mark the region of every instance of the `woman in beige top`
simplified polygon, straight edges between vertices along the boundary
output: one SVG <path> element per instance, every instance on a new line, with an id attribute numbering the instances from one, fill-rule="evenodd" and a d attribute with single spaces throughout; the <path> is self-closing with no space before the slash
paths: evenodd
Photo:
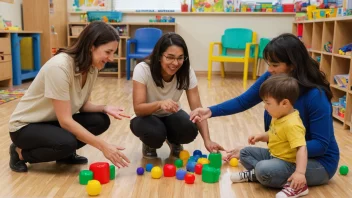
<path id="1" fill-rule="evenodd" d="M 88 162 L 87 158 L 76 154 L 76 150 L 88 144 L 102 151 L 105 157 L 118 167 L 125 167 L 130 162 L 122 152 L 123 148 L 108 143 L 97 137 L 109 128 L 110 122 L 109 115 L 121 120 L 125 116 L 122 109 L 118 107 L 93 104 L 88 100 L 99 71 L 108 62 L 113 60 L 113 54 L 117 50 L 119 39 L 118 33 L 113 27 L 102 22 L 93 22 L 88 25 L 79 36 L 77 42 L 71 47 L 61 50 L 44 65 L 18 104 L 10 119 L 10 136 L 13 142 L 10 147 L 10 168 L 17 172 L 28 172 L 26 162 L 31 163 L 54 161 L 67 164 L 84 164 Z"/>

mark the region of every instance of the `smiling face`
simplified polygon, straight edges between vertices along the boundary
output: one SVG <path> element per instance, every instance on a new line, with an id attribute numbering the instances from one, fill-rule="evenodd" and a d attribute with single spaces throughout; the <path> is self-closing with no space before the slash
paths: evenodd
<path id="1" fill-rule="evenodd" d="M 99 70 L 103 69 L 106 63 L 108 62 L 112 62 L 114 58 L 114 53 L 117 49 L 118 45 L 118 42 L 117 41 L 113 41 L 96 47 L 93 46 L 91 51 L 93 60 L 92 61 L 92 65 L 98 69 Z"/>
<path id="2" fill-rule="evenodd" d="M 160 56 L 160 61 L 162 69 L 161 73 L 163 78 L 165 81 L 169 81 L 172 77 L 172 76 L 176 74 L 176 72 L 180 69 L 183 64 L 185 58 L 183 48 L 180 47 L 175 45 L 171 45 L 173 46 L 168 47 L 164 53 L 163 52 L 161 58 Z"/>
<path id="3" fill-rule="evenodd" d="M 292 69 L 293 68 L 286 65 L 288 64 L 281 62 L 271 62 L 267 61 L 268 67 L 268 72 L 272 75 L 285 73 L 288 74 Z"/>

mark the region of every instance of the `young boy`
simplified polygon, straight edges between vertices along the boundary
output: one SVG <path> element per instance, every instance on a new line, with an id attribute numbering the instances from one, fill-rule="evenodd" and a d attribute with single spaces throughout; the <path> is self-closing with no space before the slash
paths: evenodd
<path id="1" fill-rule="evenodd" d="M 255 174 L 256 167 L 261 166 L 283 166 L 287 167 L 288 175 L 292 175 L 286 180 L 281 182 L 283 187 L 281 192 L 277 193 L 276 197 L 298 197 L 308 194 L 308 189 L 305 176 L 307 161 L 307 154 L 305 136 L 305 128 L 300 118 L 299 113 L 293 106 L 299 95 L 299 85 L 295 78 L 282 74 L 277 74 L 269 78 L 261 85 L 259 93 L 265 104 L 265 108 L 272 117 L 269 132 L 248 137 L 248 143 L 252 145 L 259 141 L 268 143 L 268 149 L 256 147 L 246 147 L 240 151 L 240 160 L 243 165 L 248 171 L 241 172 L 232 174 L 230 179 L 234 182 L 257 181 L 262 182 L 264 179 L 267 184 L 273 175 L 281 173 L 274 173 L 264 178 L 256 178 Z"/>

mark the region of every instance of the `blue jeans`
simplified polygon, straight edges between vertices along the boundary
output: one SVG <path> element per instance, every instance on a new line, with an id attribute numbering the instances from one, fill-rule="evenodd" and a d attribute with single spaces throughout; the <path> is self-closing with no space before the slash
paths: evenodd
<path id="1" fill-rule="evenodd" d="M 290 176 L 295 172 L 296 167 L 295 163 L 291 163 L 271 156 L 271 155 L 268 149 L 256 147 L 244 147 L 240 152 L 240 160 L 243 166 L 248 170 L 254 169 L 255 175 L 253 178 L 254 181 L 258 181 L 263 185 L 269 187 L 278 188 L 282 188 L 287 181 Z M 308 159 L 306 174 L 306 178 L 308 186 L 314 186 L 318 185 L 325 184 L 329 181 L 329 177 L 327 172 L 323 166 L 317 161 L 313 159 Z"/>

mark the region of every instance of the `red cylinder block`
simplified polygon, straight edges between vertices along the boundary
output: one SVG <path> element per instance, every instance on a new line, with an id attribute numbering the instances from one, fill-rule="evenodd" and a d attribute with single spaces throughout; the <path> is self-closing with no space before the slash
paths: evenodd
<path id="1" fill-rule="evenodd" d="M 196 164 L 195 167 L 195 173 L 201 175 L 202 174 L 202 170 L 203 166 L 202 164 Z"/>
<path id="2" fill-rule="evenodd" d="M 107 162 L 98 162 L 91 164 L 89 168 L 93 173 L 93 177 L 94 179 L 99 181 L 101 184 L 105 184 L 109 182 L 110 178 L 110 174 L 109 165 Z"/>

